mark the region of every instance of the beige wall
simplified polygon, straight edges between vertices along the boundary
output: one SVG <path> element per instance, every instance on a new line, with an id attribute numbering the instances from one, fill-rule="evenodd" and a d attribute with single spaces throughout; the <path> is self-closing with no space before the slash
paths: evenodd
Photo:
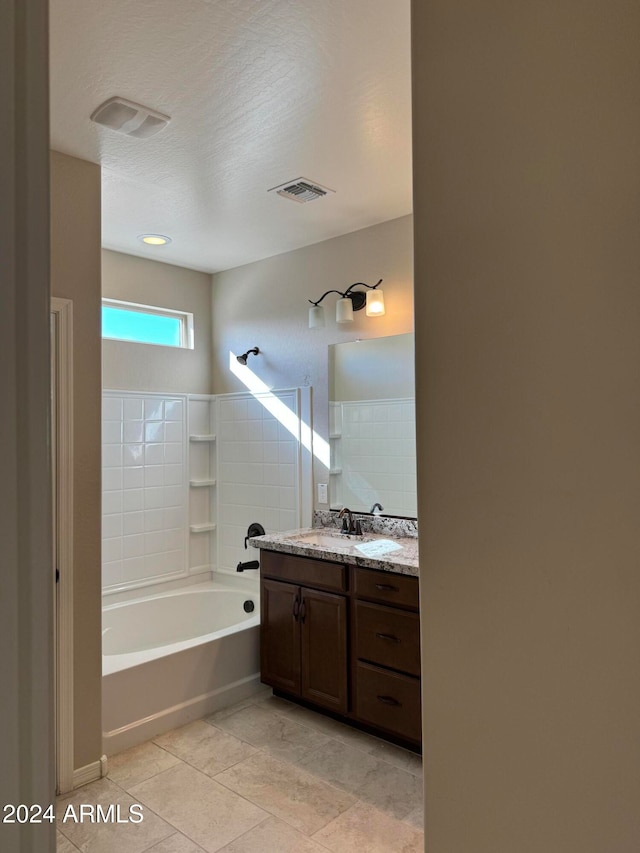
<path id="1" fill-rule="evenodd" d="M 438 853 L 636 853 L 640 837 L 640 409 L 639 72 L 640 6 L 623 1 L 481 4 L 469 0 L 413 2 L 413 52 L 417 362 L 420 516 L 428 535 L 421 538 L 427 849 Z"/>
<path id="2" fill-rule="evenodd" d="M 75 693 L 74 712 L 75 768 L 97 761 L 101 754 L 101 481 L 100 419 L 101 403 L 100 302 L 100 211 L 101 207 L 100 166 L 52 151 L 51 158 L 51 283 L 52 295 L 73 300 L 74 366 L 74 686 Z"/>
<path id="3" fill-rule="evenodd" d="M 213 392 L 220 393 L 242 390 L 241 382 L 229 371 L 229 351 L 239 354 L 256 345 L 262 350 L 258 357 L 251 356 L 248 365 L 271 389 L 312 385 L 314 429 L 326 439 L 328 435 L 328 345 L 336 342 L 403 333 L 413 330 L 413 273 L 412 216 L 407 216 L 258 262 L 213 275 Z M 326 320 L 325 328 L 309 330 L 308 325 L 309 298 L 316 300 L 328 289 L 344 290 L 356 280 L 374 284 L 383 277 L 386 312 L 383 318 L 366 318 L 364 310 L 354 314 L 354 323 L 339 327 L 335 322 L 335 294 L 324 300 Z M 316 462 L 315 475 L 318 481 L 327 482 L 327 470 Z"/>
<path id="4" fill-rule="evenodd" d="M 211 276 L 200 272 L 107 250 L 102 251 L 102 293 L 104 297 L 194 313 L 194 350 L 179 349 L 108 340 L 103 341 L 103 387 L 113 389 L 192 393 L 211 393 Z"/>

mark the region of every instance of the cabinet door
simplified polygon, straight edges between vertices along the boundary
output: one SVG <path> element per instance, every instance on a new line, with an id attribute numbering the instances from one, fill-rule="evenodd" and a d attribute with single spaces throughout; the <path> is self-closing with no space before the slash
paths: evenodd
<path id="1" fill-rule="evenodd" d="M 300 587 L 290 584 L 264 579 L 261 588 L 261 678 L 262 682 L 296 695 L 300 694 L 301 673 L 300 660 L 300 624 L 298 615 L 300 606 Z"/>
<path id="2" fill-rule="evenodd" d="M 301 589 L 302 599 L 300 613 L 302 665 L 302 677 L 301 696 L 309 701 L 337 712 L 346 713 L 347 709 L 347 599 L 342 596 L 303 588 Z"/>

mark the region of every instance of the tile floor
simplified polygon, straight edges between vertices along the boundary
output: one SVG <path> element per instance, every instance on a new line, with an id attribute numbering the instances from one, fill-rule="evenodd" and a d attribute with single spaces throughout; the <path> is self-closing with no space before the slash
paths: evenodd
<path id="1" fill-rule="evenodd" d="M 109 775 L 58 800 L 58 853 L 144 853 L 327 853 L 419 853 L 423 850 L 422 813 L 422 766 L 418 756 L 277 697 L 265 691 L 249 700 L 161 736 L 109 759 Z M 142 823 L 60 823 L 67 804 L 119 804 L 124 817 L 130 804 L 141 803 L 145 809 Z"/>

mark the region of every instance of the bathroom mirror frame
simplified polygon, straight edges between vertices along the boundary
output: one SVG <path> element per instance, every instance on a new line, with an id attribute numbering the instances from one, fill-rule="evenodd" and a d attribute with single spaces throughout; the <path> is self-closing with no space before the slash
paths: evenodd
<path id="1" fill-rule="evenodd" d="M 329 439 L 331 451 L 329 486 L 329 505 L 332 512 L 345 505 L 358 514 L 379 515 L 390 518 L 417 520 L 415 425 L 414 334 L 404 334 L 332 344 L 328 347 L 329 381 Z M 371 513 L 376 502 L 383 507 L 382 511 Z"/>

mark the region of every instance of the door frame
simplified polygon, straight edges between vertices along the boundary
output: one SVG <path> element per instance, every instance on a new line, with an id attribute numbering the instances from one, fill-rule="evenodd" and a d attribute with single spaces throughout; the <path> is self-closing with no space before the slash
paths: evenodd
<path id="1" fill-rule="evenodd" d="M 73 790 L 74 758 L 73 600 L 73 410 L 73 304 L 71 300 L 51 297 L 51 316 L 54 328 L 51 355 L 54 378 L 55 398 L 52 403 L 53 434 L 56 440 L 52 450 L 53 466 L 55 474 L 54 491 L 56 529 L 54 538 L 56 545 L 58 577 L 55 600 L 55 629 L 56 643 L 55 656 L 56 734 L 56 784 L 59 795 Z"/>

